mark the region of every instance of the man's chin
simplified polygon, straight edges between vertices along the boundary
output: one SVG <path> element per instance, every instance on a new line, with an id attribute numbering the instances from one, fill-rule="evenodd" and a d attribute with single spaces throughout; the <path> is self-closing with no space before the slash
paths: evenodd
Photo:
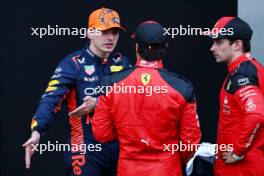
<path id="1" fill-rule="evenodd" d="M 221 58 L 216 58 L 216 63 L 224 63 L 224 60 L 220 59 Z"/>
<path id="2" fill-rule="evenodd" d="M 220 59 L 216 59 L 216 63 L 222 63 L 222 60 Z"/>
<path id="3" fill-rule="evenodd" d="M 114 48 L 105 48 L 102 50 L 106 53 L 110 53 L 113 52 Z"/>

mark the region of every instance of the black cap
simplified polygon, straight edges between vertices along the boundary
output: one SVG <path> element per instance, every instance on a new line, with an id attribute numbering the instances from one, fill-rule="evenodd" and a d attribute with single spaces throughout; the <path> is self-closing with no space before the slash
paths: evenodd
<path id="1" fill-rule="evenodd" d="M 162 44 L 166 43 L 166 38 L 164 34 L 165 32 L 162 26 L 158 23 L 154 21 L 148 21 L 141 23 L 136 29 L 136 31 L 133 37 L 137 43 L 145 45 L 152 44 Z"/>
<path id="2" fill-rule="evenodd" d="M 213 38 L 220 38 L 218 39 L 225 38 L 231 38 L 240 39 L 251 40 L 253 32 L 248 23 L 238 17 L 221 17 L 216 23 L 214 27 L 214 29 L 219 29 L 215 31 L 211 30 L 210 35 Z M 228 31 L 225 33 L 221 33 L 219 32 L 222 27 Z M 231 32 L 232 31 L 234 32 Z"/>

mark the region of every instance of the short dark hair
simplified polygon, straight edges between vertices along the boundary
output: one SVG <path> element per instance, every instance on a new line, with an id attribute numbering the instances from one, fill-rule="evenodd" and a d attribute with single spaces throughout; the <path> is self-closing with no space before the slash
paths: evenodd
<path id="1" fill-rule="evenodd" d="M 153 61 L 162 59 L 164 58 L 166 54 L 168 49 L 167 44 L 168 43 L 164 43 L 162 44 L 150 44 L 146 45 L 142 44 L 138 44 L 138 53 L 142 59 L 149 61 Z"/>
<path id="2" fill-rule="evenodd" d="M 229 38 L 227 39 L 231 42 L 229 43 L 232 44 L 237 40 L 241 40 L 243 45 L 243 52 L 246 52 L 244 53 L 249 52 L 251 51 L 251 44 L 250 40 L 242 39 L 233 38 Z"/>

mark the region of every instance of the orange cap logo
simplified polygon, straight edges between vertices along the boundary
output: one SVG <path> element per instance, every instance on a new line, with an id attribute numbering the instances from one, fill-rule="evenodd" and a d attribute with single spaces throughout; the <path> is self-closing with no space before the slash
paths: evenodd
<path id="1" fill-rule="evenodd" d="M 119 16 L 117 12 L 111 9 L 106 8 L 103 8 L 96 10 L 91 13 L 89 17 L 88 28 L 95 28 L 101 31 L 104 31 L 113 28 L 119 28 L 123 30 L 125 30 L 120 24 L 120 20 Z"/>

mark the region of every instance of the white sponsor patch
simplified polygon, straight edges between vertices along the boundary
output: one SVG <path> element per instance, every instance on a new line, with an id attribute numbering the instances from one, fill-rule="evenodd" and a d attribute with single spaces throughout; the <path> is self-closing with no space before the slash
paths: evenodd
<path id="1" fill-rule="evenodd" d="M 58 74 L 54 74 L 51 78 L 52 79 L 57 79 L 61 77 L 61 74 L 57 73 Z"/>
<path id="2" fill-rule="evenodd" d="M 62 69 L 61 67 L 57 67 L 55 71 L 55 73 L 59 73 L 63 70 Z"/>
<path id="3" fill-rule="evenodd" d="M 246 109 L 244 109 L 248 112 L 255 111 L 256 109 L 256 105 L 254 101 L 252 99 L 248 99 L 246 103 Z"/>
<path id="4" fill-rule="evenodd" d="M 84 77 L 84 81 L 90 82 L 99 81 L 98 77 L 96 76 L 92 76 L 94 77 Z"/>
<path id="5" fill-rule="evenodd" d="M 116 64 L 122 61 L 120 56 L 116 58 L 113 58 L 114 63 Z"/>
<path id="6" fill-rule="evenodd" d="M 79 57 L 77 60 L 80 64 L 85 64 L 86 62 L 85 63 L 85 58 L 84 57 L 80 59 Z"/>
<path id="7" fill-rule="evenodd" d="M 256 133 L 258 130 L 260 126 L 260 124 L 258 123 L 251 134 L 249 139 L 245 146 L 245 148 L 249 148 L 254 138 Z"/>
<path id="8" fill-rule="evenodd" d="M 242 86 L 248 84 L 249 82 L 249 78 L 240 78 L 242 79 L 238 79 L 238 85 Z"/>

